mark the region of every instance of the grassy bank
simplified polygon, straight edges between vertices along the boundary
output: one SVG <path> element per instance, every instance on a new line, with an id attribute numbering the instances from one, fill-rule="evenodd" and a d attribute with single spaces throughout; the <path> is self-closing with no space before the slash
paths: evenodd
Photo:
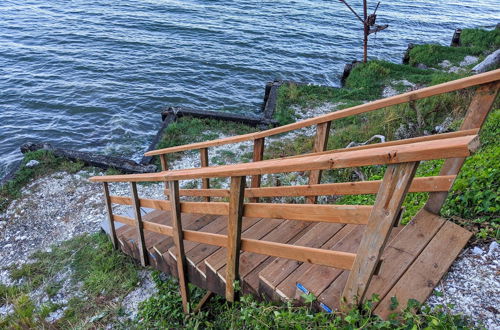
<path id="1" fill-rule="evenodd" d="M 440 328 L 461 328 L 471 326 L 463 316 L 449 314 L 445 305 L 432 311 L 425 306 L 419 315 L 413 312 L 421 307 L 417 301 L 411 301 L 408 308 L 400 313 L 394 313 L 388 321 L 371 314 L 371 305 L 377 298 L 365 303 L 362 308 L 353 310 L 345 315 L 337 314 L 317 313 L 308 306 L 296 307 L 289 304 L 278 304 L 258 301 L 250 296 L 245 296 L 238 302 L 230 304 L 221 297 L 213 298 L 200 313 L 187 316 L 183 314 L 181 300 L 176 280 L 162 276 L 156 270 L 152 276 L 159 293 L 142 302 L 139 306 L 137 317 L 133 319 L 123 319 L 123 299 L 138 284 L 138 266 L 129 258 L 113 249 L 104 233 L 77 237 L 52 248 L 50 252 L 38 252 L 33 255 L 33 262 L 19 267 L 11 267 L 11 277 L 17 284 L 8 286 L 0 284 L 0 308 L 10 305 L 13 312 L 0 319 L 0 327 L 12 329 L 33 328 L 61 329 L 74 328 L 102 328 L 112 325 L 119 328 L 157 329 L 162 328 L 198 328 L 221 329 L 254 328 L 292 328 L 296 329 L 331 328 L 353 329 L 362 327 L 383 329 Z M 74 294 L 66 303 L 56 304 L 47 299 L 45 303 L 36 303 L 40 296 L 50 298 L 58 295 L 61 290 Z M 204 294 L 203 290 L 191 286 L 192 308 Z M 60 310 L 60 318 L 54 322 L 50 321 L 51 314 Z M 315 298 L 311 295 L 303 297 L 312 304 Z M 69 273 L 61 283 L 60 273 Z"/>
<path id="2" fill-rule="evenodd" d="M 200 314 L 183 316 L 177 282 L 154 272 L 153 278 L 159 293 L 140 304 L 138 316 L 132 320 L 122 320 L 124 297 L 138 285 L 139 267 L 128 257 L 115 251 L 104 234 L 78 236 L 45 252 L 34 253 L 30 263 L 9 268 L 11 285 L 0 285 L 0 308 L 10 308 L 11 312 L 0 318 L 0 328 L 103 328 L 111 325 L 128 328 L 284 328 L 340 328 L 344 329 L 365 328 L 397 329 L 430 328 L 443 329 L 472 327 L 463 317 L 451 314 L 447 305 L 432 311 L 425 306 L 419 315 L 413 312 L 421 306 L 412 300 L 409 308 L 386 321 L 370 314 L 370 302 L 344 315 L 316 313 L 308 306 L 301 307 L 257 301 L 251 296 L 231 305 L 219 297 L 212 300 Z M 397 92 L 436 84 L 469 75 L 470 64 L 459 73 L 436 70 L 445 59 L 456 66 L 467 56 L 477 56 L 480 60 L 492 49 L 500 45 L 498 31 L 463 30 L 464 47 L 454 48 L 431 45 L 414 46 L 410 54 L 410 66 L 372 60 L 353 69 L 344 89 L 311 86 L 284 85 L 280 88 L 276 118 L 283 124 L 298 120 L 298 112 L 330 104 L 333 111 L 380 98 L 388 86 Z M 499 195 L 500 170 L 498 163 L 500 148 L 497 141 L 500 131 L 500 105 L 498 101 L 481 134 L 482 148 L 466 162 L 443 209 L 443 215 L 475 231 L 477 239 L 486 240 L 499 239 L 500 200 Z M 363 142 L 377 133 L 391 140 L 433 133 L 438 124 L 451 132 L 459 127 L 471 95 L 469 90 L 426 99 L 335 122 L 328 143 L 328 149 L 343 148 L 352 141 Z M 252 132 L 257 129 L 240 124 L 184 117 L 168 127 L 159 147 L 162 148 Z M 68 162 L 43 151 L 26 154 L 19 172 L 13 180 L 0 189 L 0 213 L 12 200 L 20 197 L 21 189 L 32 180 L 59 171 L 73 173 L 82 169 L 84 164 Z M 268 139 L 265 155 L 266 159 L 311 152 L 313 138 L 310 133 Z M 251 142 L 231 148 L 220 147 L 211 159 L 212 165 L 251 161 Z M 263 186 L 296 184 L 307 180 L 307 173 L 293 173 L 287 176 L 266 176 Z M 403 221 L 408 221 L 425 202 L 427 193 L 409 194 L 404 204 L 406 211 Z M 324 172 L 323 182 L 336 182 L 360 180 L 360 176 L 349 169 Z M 374 195 L 336 197 L 321 201 L 342 204 L 373 204 Z M 423 162 L 416 176 L 436 175 L 443 161 Z M 381 179 L 385 169 L 382 165 L 359 169 L 365 180 Z M 67 291 L 80 292 L 64 303 L 52 303 L 50 298 Z M 175 154 L 168 160 L 174 164 L 185 158 L 194 160 L 200 157 L 194 152 Z M 205 294 L 202 290 L 192 287 L 193 304 Z M 31 168 L 24 166 L 32 159 L 40 161 L 38 166 Z M 50 316 L 57 311 L 61 313 L 58 321 L 50 322 Z M 314 302 L 314 296 L 304 296 L 305 301 Z M 224 183 L 214 180 L 213 187 L 220 187 Z M 425 64 L 426 69 L 417 68 L 417 64 Z M 47 297 L 42 302 L 37 297 Z"/>

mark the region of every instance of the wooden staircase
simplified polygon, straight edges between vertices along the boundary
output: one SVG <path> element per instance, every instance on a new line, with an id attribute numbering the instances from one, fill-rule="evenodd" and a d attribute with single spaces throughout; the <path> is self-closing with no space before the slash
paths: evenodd
<path id="1" fill-rule="evenodd" d="M 382 316 L 387 316 L 390 312 L 390 297 L 394 296 L 424 300 L 431 294 L 438 281 L 448 269 L 472 234 L 461 227 L 423 210 L 411 223 L 405 226 L 394 227 L 381 260 L 391 260 L 382 263 L 378 273 L 374 275 L 368 288 L 368 297 L 375 292 L 382 298 L 375 311 Z M 296 304 L 302 304 L 301 294 L 312 292 L 317 298 L 315 305 L 317 309 L 329 312 L 339 308 L 343 289 L 349 275 L 349 271 L 282 258 L 276 258 L 254 253 L 245 252 L 240 255 L 241 292 L 274 301 L 292 301 Z M 363 235 L 363 226 L 295 221 L 275 219 L 243 218 L 242 237 L 265 240 L 302 246 L 350 252 L 356 252 Z M 220 295 L 225 295 L 226 252 L 224 248 L 206 244 L 186 241 L 184 246 L 187 264 L 187 278 L 190 283 Z M 167 274 L 178 277 L 175 247 L 172 238 L 152 232 L 146 232 L 145 238 L 151 266 Z M 182 221 L 185 229 L 204 232 L 225 234 L 227 217 L 222 216 L 185 214 Z M 125 225 L 116 230 L 121 251 L 139 260 L 139 249 L 136 238 L 136 227 Z M 143 220 L 167 225 L 171 223 L 170 212 L 154 211 L 144 216 Z"/>
<path id="2" fill-rule="evenodd" d="M 185 313 L 189 312 L 187 283 L 189 282 L 232 301 L 236 298 L 235 285 L 237 279 L 243 294 L 251 294 L 264 299 L 302 304 L 302 294 L 313 293 L 317 298 L 313 306 L 326 312 L 349 308 L 377 294 L 381 300 L 374 304 L 374 312 L 385 318 L 391 313 L 391 298 L 396 297 L 400 303 L 398 309 L 404 308 L 408 299 L 425 300 L 470 238 L 470 232 L 440 217 L 439 211 L 465 159 L 478 148 L 477 134 L 494 102 L 500 86 L 500 70 L 490 72 L 411 92 L 265 131 L 149 152 L 147 156 L 159 154 L 164 171 L 157 173 L 93 177 L 91 181 L 103 183 L 109 217 L 105 225 L 115 247 L 141 262 L 178 278 Z M 337 150 L 325 150 L 331 121 L 397 104 L 471 87 L 477 87 L 461 129 L 455 132 Z M 280 159 L 263 160 L 264 138 L 317 124 L 317 132 L 313 153 Z M 254 140 L 254 161 L 250 163 L 220 166 L 209 166 L 207 147 Z M 321 170 L 370 165 L 388 165 L 383 180 L 321 184 Z M 261 174 L 309 171 L 309 185 L 280 187 L 260 187 Z M 200 149 L 202 169 L 168 170 L 166 154 L 193 149 Z M 316 197 L 322 195 L 350 195 L 355 194 L 376 194 L 375 205 L 316 205 Z M 401 227 L 402 203 L 407 193 L 428 192 L 430 198 L 409 224 Z M 140 199 L 137 192 L 137 182 L 163 181 L 166 185 L 165 200 Z M 438 176 L 413 178 L 421 160 L 446 159 Z M 306 196 L 308 204 L 259 203 L 261 197 Z M 110 196 L 108 184 L 114 182 L 130 182 L 131 197 Z M 230 189 L 210 189 L 210 177 L 231 177 Z M 202 179 L 202 189 L 179 189 L 179 180 Z M 129 205 L 133 212 L 133 217 L 114 214 L 112 204 Z M 204 198 L 202 202 L 184 201 L 181 196 Z M 247 189 L 245 180 L 248 176 L 252 178 Z M 143 215 L 145 207 L 154 210 Z"/>

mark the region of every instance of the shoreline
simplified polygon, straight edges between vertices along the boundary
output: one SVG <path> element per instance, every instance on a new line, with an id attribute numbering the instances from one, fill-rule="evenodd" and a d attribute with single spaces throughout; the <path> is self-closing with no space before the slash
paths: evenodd
<path id="1" fill-rule="evenodd" d="M 49 258 L 66 242 L 65 238 L 78 239 L 78 232 L 99 232 L 98 224 L 105 216 L 101 188 L 86 182 L 86 177 L 100 170 L 86 168 L 82 163 L 67 162 L 58 158 L 52 158 L 41 150 L 26 155 L 21 168 L 28 181 L 20 181 L 20 194 L 0 215 L 0 229 L 2 253 L 7 254 L 8 259 L 1 257 L 0 263 L 9 260 L 19 263 L 17 270 L 23 270 L 22 261 L 30 263 L 39 260 L 27 253 L 35 251 L 41 245 Z M 348 88 L 343 89 L 286 83 L 276 90 L 276 110 L 292 116 L 281 116 L 282 120 L 300 120 L 367 101 L 381 93 L 400 93 L 409 89 L 419 88 L 436 80 L 453 78 L 458 74 L 451 71 L 455 63 L 441 67 L 442 61 L 436 62 L 437 70 L 421 69 L 377 61 L 372 61 L 355 69 L 347 80 Z M 495 290 L 500 292 L 500 282 L 493 276 L 498 267 L 499 247 L 490 250 L 491 240 L 495 241 L 495 234 L 488 232 L 486 238 L 476 236 L 476 240 L 468 245 L 438 288 L 442 295 L 436 293 L 429 302 L 433 306 L 448 302 L 458 304 L 458 312 L 466 312 L 477 322 L 483 320 L 491 329 L 500 325 L 494 322 L 500 308 L 500 302 L 493 299 Z M 420 125 L 417 118 L 405 116 L 412 111 L 403 112 L 403 128 L 396 119 L 387 124 L 386 117 L 390 112 L 381 117 L 366 117 L 363 122 L 341 122 L 335 128 L 335 141 L 331 140 L 328 147 L 345 146 L 350 142 L 361 143 L 368 140 L 373 132 L 383 133 L 387 139 L 402 138 L 416 134 L 433 133 L 428 129 L 450 130 L 460 122 L 460 108 L 454 116 L 429 117 L 435 109 L 431 108 L 421 114 L 426 118 Z M 159 147 L 239 134 L 256 129 L 243 124 L 205 119 L 183 117 L 167 126 Z M 48 277 L 42 286 L 25 294 L 37 302 L 37 308 L 42 308 L 47 301 L 55 304 L 46 319 L 50 323 L 65 319 L 72 308 L 70 301 L 82 295 L 88 299 L 97 299 L 99 295 L 89 295 L 82 284 L 62 286 L 52 298 L 43 290 L 50 290 L 54 278 Z M 275 158 L 308 150 L 314 135 L 313 131 L 305 130 L 296 134 L 281 135 L 266 141 L 266 157 Z M 135 268 L 136 282 L 113 297 L 116 304 L 127 304 L 131 292 L 139 293 L 134 301 L 154 299 L 159 291 L 155 290 L 154 277 L 149 271 L 141 271 Z M 231 148 L 223 146 L 209 149 L 215 165 L 245 161 L 251 157 L 251 152 L 245 144 L 234 144 Z M 107 316 L 101 316 L 102 310 L 90 312 L 83 321 L 104 326 L 108 322 L 122 325 L 129 321 L 118 321 L 118 312 L 106 305 Z M 305 178 L 299 173 L 292 176 L 281 175 L 267 176 L 263 179 L 263 185 L 286 185 L 304 182 Z M 170 164 L 174 168 L 199 167 L 199 155 L 190 152 L 181 154 L 184 158 L 173 157 Z M 3 270 L 0 274 L 0 285 L 14 286 L 30 283 L 30 274 L 11 281 L 12 270 Z M 164 187 L 160 184 L 139 186 L 141 195 L 160 199 Z M 67 271 L 71 266 L 65 265 L 55 278 L 57 283 L 70 283 L 75 275 Z M 0 307 L 0 319 L 13 311 L 17 300 L 13 299 Z M 374 71 L 380 74 L 367 89 L 357 87 L 360 80 L 365 81 Z M 338 172 L 326 175 L 325 180 L 338 180 L 354 174 Z M 24 253 L 10 253 L 17 248 L 3 238 L 8 227 L 10 240 L 21 243 L 18 248 Z M 29 233 L 33 226 L 43 226 L 35 240 L 30 241 Z M 323 198 L 320 203 L 354 203 L 345 199 Z M 114 186 L 114 194 L 126 195 L 129 189 L 126 185 Z M 447 107 L 462 101 L 447 98 L 439 100 Z M 467 173 L 462 184 L 469 185 L 467 178 L 474 174 L 475 168 L 470 169 L 465 166 Z M 30 169 L 25 166 L 31 159 L 39 159 L 39 164 Z M 484 290 L 480 276 L 487 278 L 491 291 Z M 379 172 L 363 172 L 366 180 L 373 179 Z M 500 121 L 500 113 L 497 109 L 489 115 L 493 120 Z M 227 184 L 222 180 L 214 180 L 213 187 L 223 187 Z M 426 171 L 432 172 L 439 164 L 427 163 Z M 185 189 L 200 183 L 194 181 L 183 182 Z M 467 74 L 473 64 L 464 65 L 464 74 Z M 472 161 L 478 162 L 487 157 L 481 154 Z M 475 235 L 481 235 L 481 229 L 486 227 L 478 227 Z M 444 306 L 445 312 L 450 313 L 453 309 Z M 462 301 L 468 301 L 467 306 L 459 306 Z M 420 199 L 411 200 L 417 207 Z M 59 245 L 50 247 L 54 239 Z M 346 93 L 356 89 L 356 95 Z M 141 307 L 130 312 L 135 315 Z M 406 213 L 411 214 L 412 210 L 409 206 Z M 473 304 L 475 299 L 480 299 L 480 303 Z M 469 281 L 469 277 L 475 277 L 476 281 Z M 130 267 L 127 260 L 122 263 Z M 294 102 L 285 103 L 286 99 Z M 144 288 L 144 295 L 139 295 Z M 70 250 L 69 254 L 77 252 Z"/>

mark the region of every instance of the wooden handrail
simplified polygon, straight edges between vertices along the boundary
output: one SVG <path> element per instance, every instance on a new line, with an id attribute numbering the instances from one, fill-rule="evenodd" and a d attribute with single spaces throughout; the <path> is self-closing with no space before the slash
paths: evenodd
<path id="1" fill-rule="evenodd" d="M 500 80 L 500 69 L 492 71 L 432 86 L 386 98 L 330 113 L 320 116 L 304 120 L 294 123 L 263 131 L 208 141 L 172 147 L 150 151 L 144 154 L 147 156 L 151 156 L 203 148 L 218 146 L 228 144 L 254 140 L 288 132 L 294 130 L 351 116 L 376 110 L 382 108 L 417 100 L 433 96 Z"/>
<path id="2" fill-rule="evenodd" d="M 250 198 L 273 197 L 288 197 L 311 196 L 344 195 L 373 194 L 377 193 L 382 180 L 375 180 L 371 181 L 364 181 L 348 182 L 307 185 L 279 186 L 275 187 L 245 188 L 245 197 Z M 457 175 L 447 175 L 445 176 L 440 176 L 418 177 L 414 179 L 410 187 L 409 192 L 413 193 L 418 192 L 436 192 L 449 191 Z M 180 196 L 202 197 L 206 196 L 228 198 L 230 194 L 229 189 L 180 189 Z M 168 190 L 165 190 L 165 195 L 169 195 Z M 128 197 L 118 197 L 122 199 Z"/>
<path id="3" fill-rule="evenodd" d="M 348 150 L 342 153 L 326 152 L 319 155 L 314 154 L 307 156 L 289 159 L 283 159 L 267 160 L 258 162 L 180 170 L 174 170 L 155 173 L 124 175 L 96 176 L 89 179 L 95 182 L 137 182 L 170 181 L 214 177 L 245 176 L 313 170 L 318 170 L 399 163 L 461 157 L 467 157 L 479 147 L 479 140 L 477 134 L 459 137 L 398 145 L 360 150 Z"/>
<path id="4" fill-rule="evenodd" d="M 365 205 L 332 205 L 288 204 L 258 203 L 244 203 L 243 208 L 243 216 L 254 218 L 269 218 L 321 222 L 352 224 L 366 224 L 373 206 Z M 185 213 L 199 214 L 222 215 L 227 216 L 229 213 L 229 203 L 225 202 L 180 202 L 180 212 Z M 158 210 L 167 211 L 171 211 L 171 201 L 144 199 L 140 198 L 137 203 L 142 207 L 152 208 Z M 124 197 L 110 196 L 110 202 L 123 205 L 134 205 L 133 199 Z M 115 215 L 114 221 L 130 224 L 129 218 Z"/>

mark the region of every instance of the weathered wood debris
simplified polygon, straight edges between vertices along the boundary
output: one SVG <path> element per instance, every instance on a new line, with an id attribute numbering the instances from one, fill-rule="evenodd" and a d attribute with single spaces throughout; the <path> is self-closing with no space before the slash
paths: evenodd
<path id="1" fill-rule="evenodd" d="M 37 143 L 30 142 L 23 144 L 20 148 L 21 152 L 23 153 L 40 150 L 46 150 L 52 152 L 55 156 L 65 158 L 72 161 L 79 161 L 89 166 L 93 166 L 105 169 L 113 168 L 126 173 L 144 173 L 155 172 L 157 168 L 156 165 L 145 165 L 139 164 L 134 161 L 125 158 L 113 156 L 109 156 L 69 149 L 58 148 L 46 143 Z"/>

